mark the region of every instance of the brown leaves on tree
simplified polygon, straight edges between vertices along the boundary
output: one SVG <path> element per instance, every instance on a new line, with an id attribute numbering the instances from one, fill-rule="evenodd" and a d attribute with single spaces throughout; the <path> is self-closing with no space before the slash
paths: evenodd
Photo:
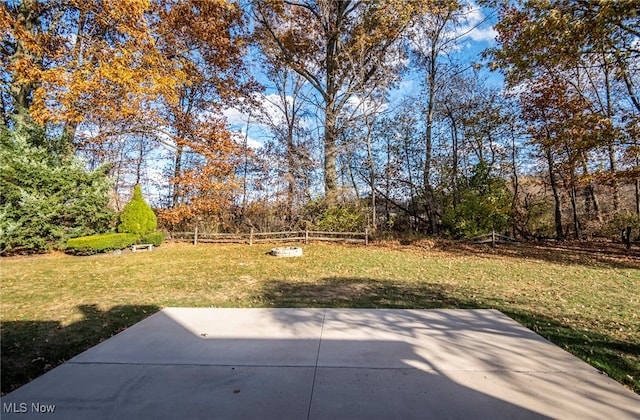
<path id="1" fill-rule="evenodd" d="M 18 119 L 20 110 L 27 111 L 31 118 L 42 125 L 62 128 L 77 147 L 97 161 L 120 155 L 123 142 L 135 142 L 144 138 L 156 138 L 155 148 L 161 143 L 174 152 L 173 205 L 182 209 L 173 213 L 189 217 L 200 212 L 214 212 L 222 208 L 234 186 L 232 179 L 237 148 L 222 118 L 222 110 L 259 87 L 247 74 L 243 61 L 248 44 L 243 11 L 238 3 L 221 0 L 138 0 L 52 1 L 23 0 L 0 6 L 0 27 L 3 31 L 2 71 L 6 73 L 12 102 L 8 107 Z M 137 159 L 138 173 L 143 154 L 152 148 L 139 146 L 141 156 Z"/>
<path id="2" fill-rule="evenodd" d="M 12 92 L 25 91 L 23 97 L 13 94 L 17 106 L 29 109 L 32 119 L 41 124 L 63 124 L 66 131 L 73 137 L 78 124 L 114 121 L 134 118 L 152 107 L 152 103 L 161 97 L 175 102 L 177 98 L 174 88 L 178 81 L 184 79 L 185 74 L 157 49 L 147 18 L 150 8 L 149 2 L 144 0 L 124 0 L 49 2 L 25 0 L 14 6 L 3 5 L 3 26 L 8 30 L 8 39 L 13 40 L 12 53 L 5 67 L 12 76 Z"/>

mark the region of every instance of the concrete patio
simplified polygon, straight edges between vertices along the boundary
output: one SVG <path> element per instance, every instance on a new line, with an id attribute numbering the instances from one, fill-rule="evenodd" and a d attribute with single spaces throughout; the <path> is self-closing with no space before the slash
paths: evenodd
<path id="1" fill-rule="evenodd" d="M 580 360 L 495 310 L 368 310 L 346 309 L 213 309 L 167 308 L 74 358 L 37 379 L 2 398 L 2 418 L 119 419 L 435 419 L 526 419 L 551 418 L 640 419 L 640 397 Z"/>

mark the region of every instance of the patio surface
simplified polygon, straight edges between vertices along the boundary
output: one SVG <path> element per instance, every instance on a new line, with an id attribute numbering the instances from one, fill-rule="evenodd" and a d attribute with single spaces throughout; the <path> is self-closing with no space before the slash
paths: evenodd
<path id="1" fill-rule="evenodd" d="M 531 419 L 549 418 L 640 419 L 640 397 L 602 373 L 495 310 L 267 309 L 167 308 L 83 353 L 2 398 L 2 418 L 93 419 L 390 419 Z"/>

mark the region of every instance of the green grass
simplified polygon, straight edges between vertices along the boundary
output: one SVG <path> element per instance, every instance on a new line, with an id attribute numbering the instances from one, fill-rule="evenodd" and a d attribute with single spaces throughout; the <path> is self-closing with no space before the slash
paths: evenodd
<path id="1" fill-rule="evenodd" d="M 371 308 L 495 308 L 585 360 L 640 394 L 640 257 L 599 250 L 519 246 L 498 249 L 462 247 L 458 244 L 444 244 L 433 250 L 428 242 L 410 245 L 358 246 L 313 244 L 305 247 L 303 258 L 279 259 L 266 255 L 273 245 L 194 246 L 185 244 L 166 245 L 149 253 L 143 252 L 77 257 L 60 254 L 34 257 L 2 258 L 1 309 L 2 392 L 7 392 L 164 307 L 173 306 L 204 307 L 348 307 Z"/>

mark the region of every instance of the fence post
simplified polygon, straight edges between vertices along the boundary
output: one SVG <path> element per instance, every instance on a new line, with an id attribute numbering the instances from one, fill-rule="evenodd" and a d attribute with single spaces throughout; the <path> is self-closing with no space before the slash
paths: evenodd
<path id="1" fill-rule="evenodd" d="M 365 228 L 365 246 L 369 245 L 368 244 L 368 228 L 369 227 Z"/>
<path id="2" fill-rule="evenodd" d="M 492 239 L 491 244 L 492 248 L 495 248 L 496 242 L 496 238 L 495 229 L 493 229 L 492 232 Z"/>
<path id="3" fill-rule="evenodd" d="M 254 227 L 253 229 L 253 226 L 250 230 L 249 242 L 249 246 L 252 246 L 253 242 Z"/>
<path id="4" fill-rule="evenodd" d="M 308 228 L 305 228 L 305 237 L 304 241 L 305 245 L 308 245 L 308 237 L 309 235 Z"/>
<path id="5" fill-rule="evenodd" d="M 195 228 L 194 237 L 194 245 L 197 245 L 198 241 L 198 227 L 196 224 Z"/>

